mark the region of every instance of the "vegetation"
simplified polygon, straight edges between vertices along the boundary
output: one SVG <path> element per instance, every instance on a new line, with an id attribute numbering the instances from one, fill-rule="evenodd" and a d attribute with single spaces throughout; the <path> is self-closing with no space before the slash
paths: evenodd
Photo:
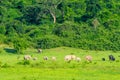
<path id="1" fill-rule="evenodd" d="M 120 77 L 120 32 L 120 4 L 119 0 L 0 0 L 0 79 L 5 80 L 118 80 Z M 73 54 L 81 58 L 80 62 L 73 61 L 67 62 L 64 59 L 64 57 L 69 54 Z M 91 55 L 94 59 L 90 62 L 85 61 L 85 55 Z M 30 55 L 34 59 L 28 60 L 24 60 L 24 54 Z M 111 54 L 115 57 L 115 61 L 110 61 L 107 56 Z M 42 49 L 42 53 L 38 53 L 36 49 Z M 48 57 L 48 60 L 43 60 L 44 55 Z M 52 57 L 56 56 L 56 60 L 51 60 L 51 56 Z M 102 61 L 103 58 L 106 61 Z"/>
<path id="2" fill-rule="evenodd" d="M 37 79 L 44 80 L 54 80 L 52 79 L 59 80 L 94 80 L 92 79 L 99 80 L 107 80 L 112 79 L 110 80 L 115 80 L 120 78 L 120 71 L 119 73 L 120 65 L 120 54 L 119 54 L 120 52 L 104 51 L 95 51 L 83 50 L 74 48 L 62 47 L 58 47 L 60 48 L 45 49 L 42 54 L 36 53 L 38 52 L 34 49 L 26 49 L 24 52 L 27 54 L 32 55 L 32 57 L 37 57 L 38 59 L 34 61 L 34 60 L 27 61 L 23 59 L 24 54 L 14 54 L 14 53 L 9 51 L 1 50 L 2 53 L 0 53 L 0 78 L 3 80 L 39 80 Z M 80 57 L 81 59 L 81 61 L 79 62 L 73 61 L 69 63 L 65 62 L 64 59 L 65 55 L 71 54 L 69 53 L 73 53 L 75 55 Z M 91 63 L 85 61 L 85 56 L 87 55 L 91 55 L 93 58 L 92 62 L 89 62 Z M 109 62 L 108 55 L 113 54 L 116 59 L 115 61 L 110 61 Z M 43 56 L 47 56 L 50 58 L 46 61 L 43 60 Z M 56 61 L 51 61 L 51 57 L 54 56 L 56 57 Z M 103 56 L 106 60 L 107 61 L 102 61 Z M 6 47 L 8 47 L 7 45 Z"/>
<path id="3" fill-rule="evenodd" d="M 119 51 L 120 49 L 120 21 L 120 7 L 119 0 L 68 0 L 1 0 L 0 3 L 0 38 L 0 43 L 10 44 L 14 45 L 14 46 L 18 53 L 22 53 L 22 49 L 23 51 L 26 47 L 43 48 L 50 48 L 62 46 L 72 47 L 84 49 L 89 50 L 108 50 Z"/>

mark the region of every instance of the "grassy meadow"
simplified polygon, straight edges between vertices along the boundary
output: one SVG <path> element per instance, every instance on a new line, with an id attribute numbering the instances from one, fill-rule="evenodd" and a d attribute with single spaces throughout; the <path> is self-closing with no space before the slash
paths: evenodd
<path id="1" fill-rule="evenodd" d="M 42 54 L 38 54 L 36 49 L 28 49 L 24 51 L 25 54 L 29 54 L 33 56 L 31 57 L 37 57 L 38 59 L 34 61 L 35 60 L 30 60 L 29 62 L 25 62 L 23 59 L 24 54 L 18 54 L 14 53 L 14 50 L 7 46 L 0 46 L 0 79 L 3 80 L 119 80 L 120 76 L 120 52 L 106 51 L 94 51 L 84 50 L 73 48 L 63 47 L 48 49 L 43 50 Z M 81 62 L 72 61 L 69 63 L 65 62 L 64 60 L 64 56 L 72 53 L 81 58 Z M 93 61 L 89 63 L 85 61 L 85 57 L 86 55 L 90 55 L 93 57 Z M 114 55 L 116 59 L 116 61 L 109 61 L 108 56 L 110 54 Z M 49 58 L 49 60 L 48 61 L 44 61 L 43 58 L 44 56 L 48 56 Z M 58 59 L 56 61 L 52 61 L 50 57 L 54 56 Z M 102 57 L 106 58 L 106 61 L 102 61 L 101 59 Z"/>

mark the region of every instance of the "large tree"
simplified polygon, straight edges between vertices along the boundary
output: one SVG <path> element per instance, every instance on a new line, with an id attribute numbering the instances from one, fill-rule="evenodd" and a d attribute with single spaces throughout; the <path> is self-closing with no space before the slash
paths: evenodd
<path id="1" fill-rule="evenodd" d="M 56 16 L 57 14 L 56 13 L 58 12 L 58 8 L 56 7 L 63 1 L 61 0 L 36 0 L 37 3 L 42 7 L 42 11 L 44 11 L 46 13 L 50 14 L 52 16 L 54 24 L 55 22 L 56 24 Z"/>

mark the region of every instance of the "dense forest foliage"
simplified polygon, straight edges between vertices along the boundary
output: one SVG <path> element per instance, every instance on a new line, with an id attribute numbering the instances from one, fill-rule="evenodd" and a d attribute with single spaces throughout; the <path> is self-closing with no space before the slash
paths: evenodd
<path id="1" fill-rule="evenodd" d="M 62 46 L 74 47 L 77 48 L 95 50 L 111 50 L 116 51 L 120 50 L 120 0 L 0 0 L 0 42 L 1 44 L 5 44 L 14 45 L 15 49 L 17 49 L 17 51 L 20 51 L 27 48 L 27 47 L 42 48 L 50 48 Z"/>

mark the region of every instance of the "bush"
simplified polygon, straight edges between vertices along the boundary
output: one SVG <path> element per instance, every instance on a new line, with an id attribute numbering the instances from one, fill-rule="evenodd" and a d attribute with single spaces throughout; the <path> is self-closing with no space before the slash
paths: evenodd
<path id="1" fill-rule="evenodd" d="M 66 37 L 64 38 L 69 37 L 76 35 L 75 34 L 74 27 L 77 26 L 75 23 L 69 22 L 64 22 L 66 23 L 56 25 L 56 26 L 53 31 L 54 34 L 61 37 Z"/>
<path id="2" fill-rule="evenodd" d="M 29 44 L 27 40 L 23 38 L 19 38 L 15 39 L 13 43 L 14 43 L 14 48 L 16 49 L 17 53 L 23 54 L 23 50 L 25 50 L 28 46 Z"/>
<path id="3" fill-rule="evenodd" d="M 61 42 L 60 38 L 54 35 L 48 35 L 50 36 L 45 36 L 41 38 L 38 38 L 37 41 L 37 46 L 35 47 L 40 48 L 52 48 L 61 46 Z"/>
<path id="4" fill-rule="evenodd" d="M 6 38 L 4 35 L 0 34 L 0 44 L 3 44 L 5 42 Z"/>
<path id="5" fill-rule="evenodd" d="M 5 25 L 0 24 L 0 34 L 5 34 L 6 30 L 5 27 Z"/>

